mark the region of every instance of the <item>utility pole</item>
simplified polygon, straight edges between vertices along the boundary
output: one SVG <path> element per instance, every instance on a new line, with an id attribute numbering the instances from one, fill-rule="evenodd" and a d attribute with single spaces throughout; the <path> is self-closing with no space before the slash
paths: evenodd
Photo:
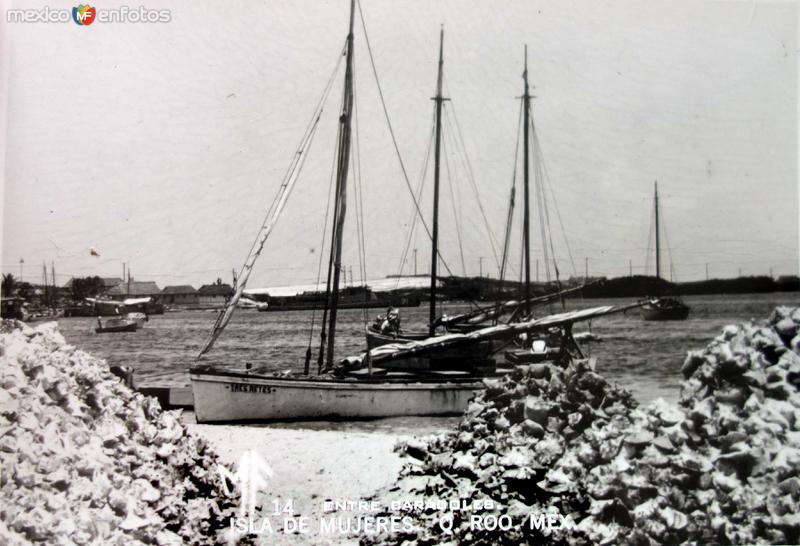
<path id="1" fill-rule="evenodd" d="M 123 278 L 122 276 L 123 282 L 126 278 L 126 266 L 125 262 L 122 263 L 123 271 Z"/>
<path id="2" fill-rule="evenodd" d="M 539 280 L 539 260 L 538 257 L 535 261 L 535 271 L 536 281 L 538 284 Z"/>
<path id="3" fill-rule="evenodd" d="M 482 260 L 485 258 L 483 257 L 479 257 L 479 277 L 483 277 L 482 270 Z"/>
<path id="4" fill-rule="evenodd" d="M 417 248 L 415 248 L 413 249 L 414 257 L 414 274 L 416 277 L 418 273 L 417 266 Z"/>
<path id="5" fill-rule="evenodd" d="M 632 277 L 632 260 L 629 259 L 629 277 Z"/>
<path id="6" fill-rule="evenodd" d="M 588 267 L 588 257 L 585 257 L 585 274 L 584 279 L 585 281 L 588 280 L 589 276 Z"/>
<path id="7" fill-rule="evenodd" d="M 23 271 L 24 259 L 22 258 L 21 257 L 19 262 L 20 266 L 20 282 L 24 281 L 23 280 Z"/>

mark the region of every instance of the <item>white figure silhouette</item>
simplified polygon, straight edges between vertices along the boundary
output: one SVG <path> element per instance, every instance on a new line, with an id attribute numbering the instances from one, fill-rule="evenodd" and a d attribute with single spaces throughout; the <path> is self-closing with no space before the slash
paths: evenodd
<path id="1" fill-rule="evenodd" d="M 223 487 L 227 496 L 232 494 L 227 487 L 226 478 L 239 487 L 241 494 L 239 517 L 247 516 L 252 519 L 255 512 L 259 492 L 266 491 L 267 479 L 274 476 L 272 469 L 263 457 L 253 450 L 247 450 L 241 456 L 236 473 L 232 473 L 222 465 L 218 465 L 218 470 L 223 482 Z"/>

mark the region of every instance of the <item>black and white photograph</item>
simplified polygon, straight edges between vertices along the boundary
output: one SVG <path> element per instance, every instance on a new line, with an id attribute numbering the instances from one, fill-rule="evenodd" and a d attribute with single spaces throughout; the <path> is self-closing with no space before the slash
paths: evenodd
<path id="1" fill-rule="evenodd" d="M 798 183 L 798 2 L 794 0 L 500 0 L 268 0 L 72 3 L 47 0 L 0 0 L 0 187 L 2 279 L 0 343 L 0 545 L 250 545 L 525 545 L 800 544 L 800 191 Z"/>

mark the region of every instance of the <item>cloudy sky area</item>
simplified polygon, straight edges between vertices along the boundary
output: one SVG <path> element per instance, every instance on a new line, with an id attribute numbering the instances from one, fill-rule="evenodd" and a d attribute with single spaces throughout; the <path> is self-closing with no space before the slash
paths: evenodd
<path id="1" fill-rule="evenodd" d="M 541 148 L 564 228 L 563 233 L 551 207 L 556 257 L 564 276 L 582 273 L 588 256 L 590 274 L 612 276 L 644 272 L 651 215 L 653 180 L 658 180 L 676 280 L 704 279 L 706 263 L 713 278 L 749 274 L 794 274 L 798 271 L 797 10 L 796 2 L 482 1 L 364 0 L 363 11 L 389 113 L 413 186 L 419 181 L 431 128 L 439 25 L 444 24 L 446 94 L 452 99 L 449 130 L 457 119 L 488 220 L 498 239 L 502 236 L 514 164 L 524 43 L 528 45 L 530 79 L 536 96 L 533 107 Z M 266 0 L 259 2 L 142 2 L 147 8 L 170 8 L 172 21 L 165 24 L 4 24 L 3 29 L 6 125 L 1 270 L 19 275 L 19 259 L 25 259 L 24 280 L 41 280 L 41 262 L 55 262 L 60 285 L 75 275 L 121 276 L 123 262 L 129 263 L 135 279 L 198 286 L 239 269 L 341 51 L 348 19 L 348 0 Z M 366 268 L 370 279 L 398 272 L 412 206 L 384 120 L 359 23 L 355 44 L 359 145 L 363 188 Z M 303 174 L 250 283 L 251 287 L 309 283 L 317 277 L 342 78 L 334 87 Z M 446 149 L 451 175 L 442 187 L 442 247 L 452 272 L 462 273 L 455 216 L 459 217 L 467 274 L 497 270 L 486 231 L 450 133 Z M 351 200 L 343 260 L 358 271 L 355 208 Z M 428 270 L 430 246 L 418 232 L 411 246 L 418 248 L 418 271 Z M 515 235 L 511 261 L 517 269 L 521 255 Z M 43 2 L 14 2 L 13 8 L 42 8 Z M 431 181 L 426 181 L 423 209 L 429 212 Z M 414 271 L 410 255 L 404 272 Z"/>

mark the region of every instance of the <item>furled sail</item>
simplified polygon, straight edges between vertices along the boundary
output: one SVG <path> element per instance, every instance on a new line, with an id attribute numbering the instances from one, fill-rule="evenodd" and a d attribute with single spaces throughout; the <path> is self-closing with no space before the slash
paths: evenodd
<path id="1" fill-rule="evenodd" d="M 495 318 L 508 310 L 517 308 L 526 303 L 525 300 L 520 301 L 516 300 L 511 300 L 491 306 L 479 307 L 469 312 L 451 316 L 443 316 L 436 320 L 436 324 L 448 327 L 456 324 L 467 323 L 477 324 Z M 575 287 L 544 295 L 544 296 L 533 297 L 526 301 L 529 304 L 541 304 L 551 302 L 570 294 L 578 292 L 586 287 L 601 282 L 598 280 Z"/>
<path id="2" fill-rule="evenodd" d="M 423 340 L 404 343 L 387 344 L 370 350 L 369 354 L 372 364 L 378 364 L 382 362 L 450 348 L 460 345 L 472 344 L 491 339 L 499 340 L 511 339 L 520 334 L 538 331 L 544 331 L 550 328 L 568 325 L 610 314 L 622 312 L 644 305 L 645 301 L 625 306 L 604 306 L 555 314 L 524 322 L 505 324 L 488 327 L 465 334 L 450 334 L 432 337 Z M 349 367 L 356 367 L 363 362 L 366 354 L 356 357 L 347 358 Z"/>

